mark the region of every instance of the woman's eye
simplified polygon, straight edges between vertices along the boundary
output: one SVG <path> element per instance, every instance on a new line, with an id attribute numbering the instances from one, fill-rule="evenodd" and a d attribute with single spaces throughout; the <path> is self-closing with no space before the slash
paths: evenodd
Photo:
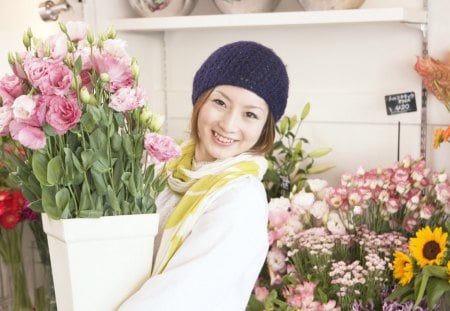
<path id="1" fill-rule="evenodd" d="M 213 102 L 218 105 L 221 106 L 225 106 L 225 104 L 222 100 L 218 99 L 214 99 Z"/>
<path id="2" fill-rule="evenodd" d="M 258 119 L 258 117 L 255 113 L 251 112 L 246 112 L 246 116 L 251 118 Z"/>

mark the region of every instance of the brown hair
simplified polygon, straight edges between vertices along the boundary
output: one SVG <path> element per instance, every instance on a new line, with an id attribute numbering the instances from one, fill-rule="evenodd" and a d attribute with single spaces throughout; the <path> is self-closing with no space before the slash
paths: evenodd
<path id="1" fill-rule="evenodd" d="M 257 154 L 264 154 L 268 152 L 271 148 L 274 142 L 275 136 L 275 127 L 276 123 L 272 113 L 269 109 L 268 117 L 263 128 L 260 136 L 258 140 L 255 145 L 248 151 Z M 198 98 L 193 108 L 191 119 L 191 138 L 197 143 L 199 142 L 198 129 L 198 123 L 197 123 L 200 110 L 206 102 L 213 90 L 213 88 L 211 88 L 202 93 Z"/>

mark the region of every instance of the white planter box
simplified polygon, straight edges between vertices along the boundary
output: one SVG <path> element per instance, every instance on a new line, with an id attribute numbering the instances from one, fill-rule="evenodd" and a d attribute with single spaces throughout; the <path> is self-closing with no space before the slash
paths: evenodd
<path id="1" fill-rule="evenodd" d="M 98 218 L 82 218 L 55 220 L 48 218 L 46 214 L 42 214 L 43 226 L 48 238 L 54 284 L 58 311 L 115 310 L 149 278 L 152 266 L 154 238 L 157 232 L 159 218 L 157 214 L 110 216 Z"/>

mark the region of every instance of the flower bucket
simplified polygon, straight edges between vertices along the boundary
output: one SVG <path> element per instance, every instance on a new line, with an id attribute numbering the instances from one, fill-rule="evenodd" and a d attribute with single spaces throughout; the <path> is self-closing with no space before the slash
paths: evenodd
<path id="1" fill-rule="evenodd" d="M 149 278 L 152 266 L 154 238 L 157 232 L 159 218 L 159 214 L 149 214 L 114 216 L 109 216 L 97 218 L 81 218 L 54 220 L 49 218 L 45 212 L 42 216 L 44 230 L 47 235 L 58 311 L 59 310 L 69 311 L 74 310 L 84 311 L 89 310 L 115 310 Z"/>

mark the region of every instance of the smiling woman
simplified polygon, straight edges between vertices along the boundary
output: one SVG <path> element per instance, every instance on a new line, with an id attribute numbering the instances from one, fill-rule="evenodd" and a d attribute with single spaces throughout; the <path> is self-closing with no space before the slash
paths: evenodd
<path id="1" fill-rule="evenodd" d="M 208 57 L 194 76 L 192 100 L 194 106 L 191 122 L 191 139 L 183 145 L 181 157 L 171 162 L 167 167 L 169 187 L 157 197 L 156 202 L 161 221 L 159 234 L 155 242 L 157 252 L 151 278 L 134 295 L 123 304 L 120 310 L 197 310 L 201 311 L 244 310 L 257 277 L 265 259 L 268 247 L 267 223 L 268 217 L 268 204 L 261 180 L 268 166 L 263 154 L 273 145 L 275 123 L 284 113 L 288 95 L 288 78 L 285 66 L 279 57 L 270 49 L 256 42 L 238 41 L 221 47 Z"/>

